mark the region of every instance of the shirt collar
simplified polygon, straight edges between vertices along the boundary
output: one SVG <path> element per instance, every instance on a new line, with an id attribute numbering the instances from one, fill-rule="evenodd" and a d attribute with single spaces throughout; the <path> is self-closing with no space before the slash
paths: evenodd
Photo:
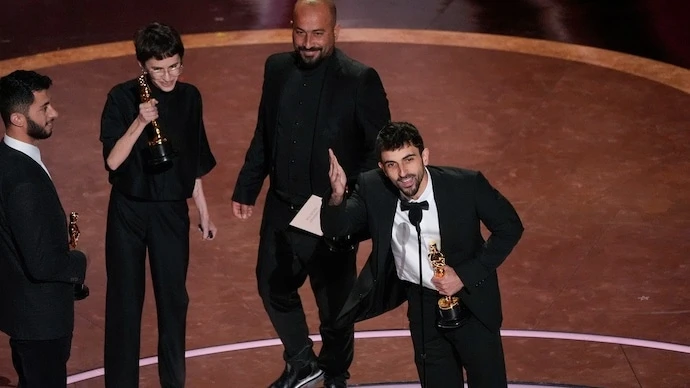
<path id="1" fill-rule="evenodd" d="M 5 134 L 3 141 L 7 146 L 25 154 L 40 164 L 41 164 L 41 154 L 39 148 L 36 146 L 13 138 Z"/>

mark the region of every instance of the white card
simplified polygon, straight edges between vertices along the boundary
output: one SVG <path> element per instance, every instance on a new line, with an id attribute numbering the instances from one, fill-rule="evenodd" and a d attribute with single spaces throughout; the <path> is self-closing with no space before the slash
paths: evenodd
<path id="1" fill-rule="evenodd" d="M 290 225 L 297 228 L 319 236 L 323 236 L 320 224 L 320 214 L 322 202 L 322 198 L 318 196 L 312 195 L 300 210 L 290 223 Z"/>

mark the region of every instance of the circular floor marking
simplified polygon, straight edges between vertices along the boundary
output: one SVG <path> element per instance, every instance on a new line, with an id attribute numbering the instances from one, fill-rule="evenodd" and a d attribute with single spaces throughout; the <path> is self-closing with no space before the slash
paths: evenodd
<path id="1" fill-rule="evenodd" d="M 518 330 L 501 330 L 501 336 L 507 337 L 570 340 L 634 346 L 690 354 L 690 346 L 663 342 L 644 340 L 632 338 L 563 332 Z M 253 341 L 243 342 L 189 350 L 185 352 L 185 357 L 190 358 L 221 353 L 273 346 L 281 345 L 280 339 L 268 339 Z M 409 330 L 376 330 L 355 333 L 355 338 L 359 339 L 378 338 L 409 337 Z M 76 374 L 68 377 L 67 383 L 70 384 L 98 377 L 104 374 L 104 368 L 98 368 Z M 157 356 L 140 359 L 139 366 L 145 366 L 152 365 L 158 362 Z M 377 387 L 399 388 L 406 387 L 418 387 L 418 385 L 387 385 L 383 386 L 373 385 Z M 321 341 L 320 335 L 311 335 L 312 341 Z M 511 387 L 535 387 L 535 385 L 511 385 Z M 551 387 L 547 385 L 537 385 L 541 388 Z M 557 387 L 574 387 L 566 385 L 561 385 Z"/>
<path id="2" fill-rule="evenodd" d="M 507 388 L 591 388 L 586 386 L 564 385 L 553 385 L 538 383 L 526 383 L 520 382 L 518 383 L 509 383 Z M 363 388 L 367 387 L 380 388 L 419 388 L 421 387 L 419 383 L 381 383 L 377 384 L 351 385 L 351 387 L 359 387 Z M 463 387 L 467 387 L 466 383 Z"/>

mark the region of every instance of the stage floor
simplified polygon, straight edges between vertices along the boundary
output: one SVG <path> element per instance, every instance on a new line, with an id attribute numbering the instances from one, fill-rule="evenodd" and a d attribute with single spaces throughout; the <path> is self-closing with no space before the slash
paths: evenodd
<path id="1" fill-rule="evenodd" d="M 690 387 L 690 297 L 688 291 L 690 238 L 690 109 L 690 71 L 641 57 L 557 42 L 463 32 L 346 28 L 337 47 L 378 70 L 388 93 L 393 120 L 416 123 L 426 140 L 432 164 L 461 166 L 480 170 L 515 206 L 525 224 L 525 236 L 499 271 L 504 307 L 504 339 L 509 379 L 517 386 L 645 387 Z M 265 387 L 283 371 L 282 352 L 256 292 L 254 272 L 263 194 L 252 219 L 242 222 L 232 217 L 230 195 L 255 125 L 265 59 L 270 53 L 291 49 L 288 30 L 258 30 L 187 35 L 184 80 L 198 86 L 204 98 L 206 128 L 218 165 L 203 182 L 218 235 L 213 242 L 202 242 L 193 229 L 188 284 L 189 295 L 187 387 Z M 98 141 L 100 113 L 110 86 L 139 74 L 129 41 L 0 60 L 0 74 L 20 67 L 36 69 L 54 78 L 53 101 L 60 114 L 52 137 L 39 146 L 67 210 L 80 212 L 81 245 L 93 258 L 87 273 L 91 297 L 77 304 L 72 356 L 69 363 L 71 388 L 102 387 L 105 275 L 103 236 L 109 188 Z M 407 326 L 405 305 L 387 315 L 359 324 L 351 383 L 359 386 L 418 387 Z M 141 387 L 158 387 L 155 359 L 157 339 L 153 294 L 149 284 L 143 320 Z M 17 386 L 5 336 L 0 339 L 0 387 Z M 307 287 L 302 293 L 312 333 L 318 334 L 315 305 Z M 371 245 L 363 243 L 358 260 L 361 267 Z M 189 211 L 195 225 L 196 211 Z"/>

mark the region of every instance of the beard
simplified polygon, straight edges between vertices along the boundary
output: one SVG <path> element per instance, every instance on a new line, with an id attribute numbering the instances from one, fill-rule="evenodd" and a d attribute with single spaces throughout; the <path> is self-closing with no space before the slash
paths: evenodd
<path id="1" fill-rule="evenodd" d="M 30 137 L 37 140 L 47 139 L 52 135 L 52 131 L 48 131 L 45 126 L 40 125 L 31 119 L 27 118 L 28 121 L 27 134 Z"/>
<path id="2" fill-rule="evenodd" d="M 296 47 L 295 51 L 297 55 L 298 67 L 301 69 L 309 70 L 314 69 L 320 65 L 327 57 L 324 53 L 323 48 L 317 48 L 307 49 L 303 47 Z M 312 58 L 305 58 L 302 56 L 302 52 L 318 52 L 321 54 Z"/>
<path id="3" fill-rule="evenodd" d="M 424 175 L 423 173 L 420 175 L 413 175 L 414 184 L 409 187 L 402 187 L 402 180 L 407 178 L 410 176 L 400 177 L 396 183 L 396 185 L 403 194 L 409 198 L 413 198 L 418 192 Z"/>

